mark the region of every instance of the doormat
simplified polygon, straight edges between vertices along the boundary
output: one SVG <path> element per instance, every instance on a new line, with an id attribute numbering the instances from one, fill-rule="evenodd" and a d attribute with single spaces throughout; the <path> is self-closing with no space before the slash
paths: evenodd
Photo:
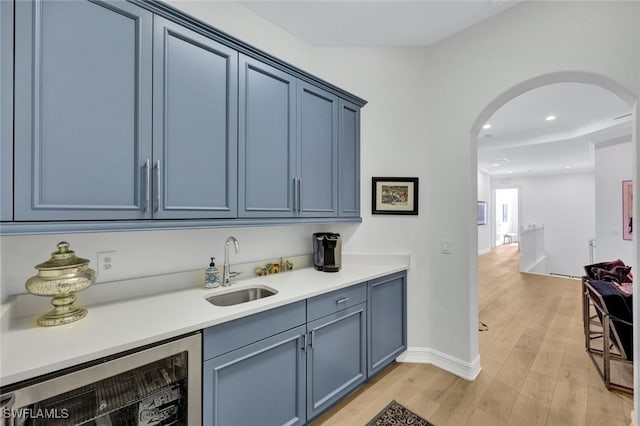
<path id="1" fill-rule="evenodd" d="M 394 400 L 389 404 L 366 425 L 369 426 L 391 426 L 389 425 L 398 426 L 434 426 L 433 424 L 414 413 Z"/>

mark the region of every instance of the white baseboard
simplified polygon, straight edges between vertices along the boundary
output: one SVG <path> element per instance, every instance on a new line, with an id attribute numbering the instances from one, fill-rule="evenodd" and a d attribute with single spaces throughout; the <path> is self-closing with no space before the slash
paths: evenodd
<path id="1" fill-rule="evenodd" d="M 428 363 L 467 380 L 471 381 L 475 380 L 481 371 L 480 360 L 479 355 L 470 363 L 458 359 L 433 349 L 428 348 L 410 347 L 404 353 L 397 358 L 397 362 L 424 363 Z"/>
<path id="2" fill-rule="evenodd" d="M 478 255 L 481 255 L 490 253 L 492 249 L 489 247 L 490 248 L 480 249 L 478 251 Z"/>

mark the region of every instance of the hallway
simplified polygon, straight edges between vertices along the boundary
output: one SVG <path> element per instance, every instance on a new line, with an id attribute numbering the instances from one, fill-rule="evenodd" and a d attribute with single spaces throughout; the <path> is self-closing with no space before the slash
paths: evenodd
<path id="1" fill-rule="evenodd" d="M 633 401 L 631 396 L 607 391 L 585 351 L 581 315 L 580 282 L 576 280 L 519 273 L 517 245 L 511 243 L 479 257 L 479 318 L 489 329 L 479 333 L 482 371 L 474 383 L 467 381 L 430 365 L 399 363 L 382 374 L 317 420 L 313 425 L 364 425 L 394 398 L 398 401 L 438 426 L 451 425 L 595 425 L 629 425 Z"/>

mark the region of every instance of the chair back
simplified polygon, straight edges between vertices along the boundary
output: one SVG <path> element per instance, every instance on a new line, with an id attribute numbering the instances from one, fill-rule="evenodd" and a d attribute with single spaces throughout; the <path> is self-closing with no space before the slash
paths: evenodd
<path id="1" fill-rule="evenodd" d="M 624 359 L 633 360 L 633 321 L 630 308 L 629 309 L 631 296 L 624 296 L 614 289 L 610 283 L 603 281 L 593 281 L 583 276 L 584 285 L 589 299 L 593 305 L 602 324 L 606 321 L 610 321 L 610 340 L 616 347 Z"/>

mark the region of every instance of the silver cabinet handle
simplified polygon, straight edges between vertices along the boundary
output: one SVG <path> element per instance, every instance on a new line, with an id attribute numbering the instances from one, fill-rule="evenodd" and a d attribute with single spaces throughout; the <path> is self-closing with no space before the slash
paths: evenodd
<path id="1" fill-rule="evenodd" d="M 311 349 L 314 349 L 315 331 L 316 330 L 312 330 L 309 344 Z"/>
<path id="2" fill-rule="evenodd" d="M 341 304 L 346 302 L 351 298 L 347 297 L 343 297 L 343 298 L 336 300 L 336 304 Z"/>
<path id="3" fill-rule="evenodd" d="M 154 169 L 155 167 L 156 173 L 156 198 L 155 211 L 159 210 L 160 206 L 161 198 L 160 200 L 161 181 L 160 160 L 157 160 Z"/>
<path id="4" fill-rule="evenodd" d="M 302 178 L 299 178 L 298 181 L 298 212 L 301 212 L 302 208 L 301 206 L 302 202 Z"/>
<path id="5" fill-rule="evenodd" d="M 305 333 L 304 336 L 304 341 L 302 349 L 305 352 L 307 352 L 308 338 L 308 334 Z"/>
<path id="6" fill-rule="evenodd" d="M 150 185 L 151 176 L 150 163 L 150 159 L 146 159 L 145 165 L 144 166 L 146 175 L 145 190 L 145 197 L 144 210 L 145 212 L 149 210 L 150 202 L 150 194 L 151 190 Z"/>
<path id="7" fill-rule="evenodd" d="M 297 212 L 297 178 L 294 177 L 293 180 L 293 211 L 296 212 Z"/>

